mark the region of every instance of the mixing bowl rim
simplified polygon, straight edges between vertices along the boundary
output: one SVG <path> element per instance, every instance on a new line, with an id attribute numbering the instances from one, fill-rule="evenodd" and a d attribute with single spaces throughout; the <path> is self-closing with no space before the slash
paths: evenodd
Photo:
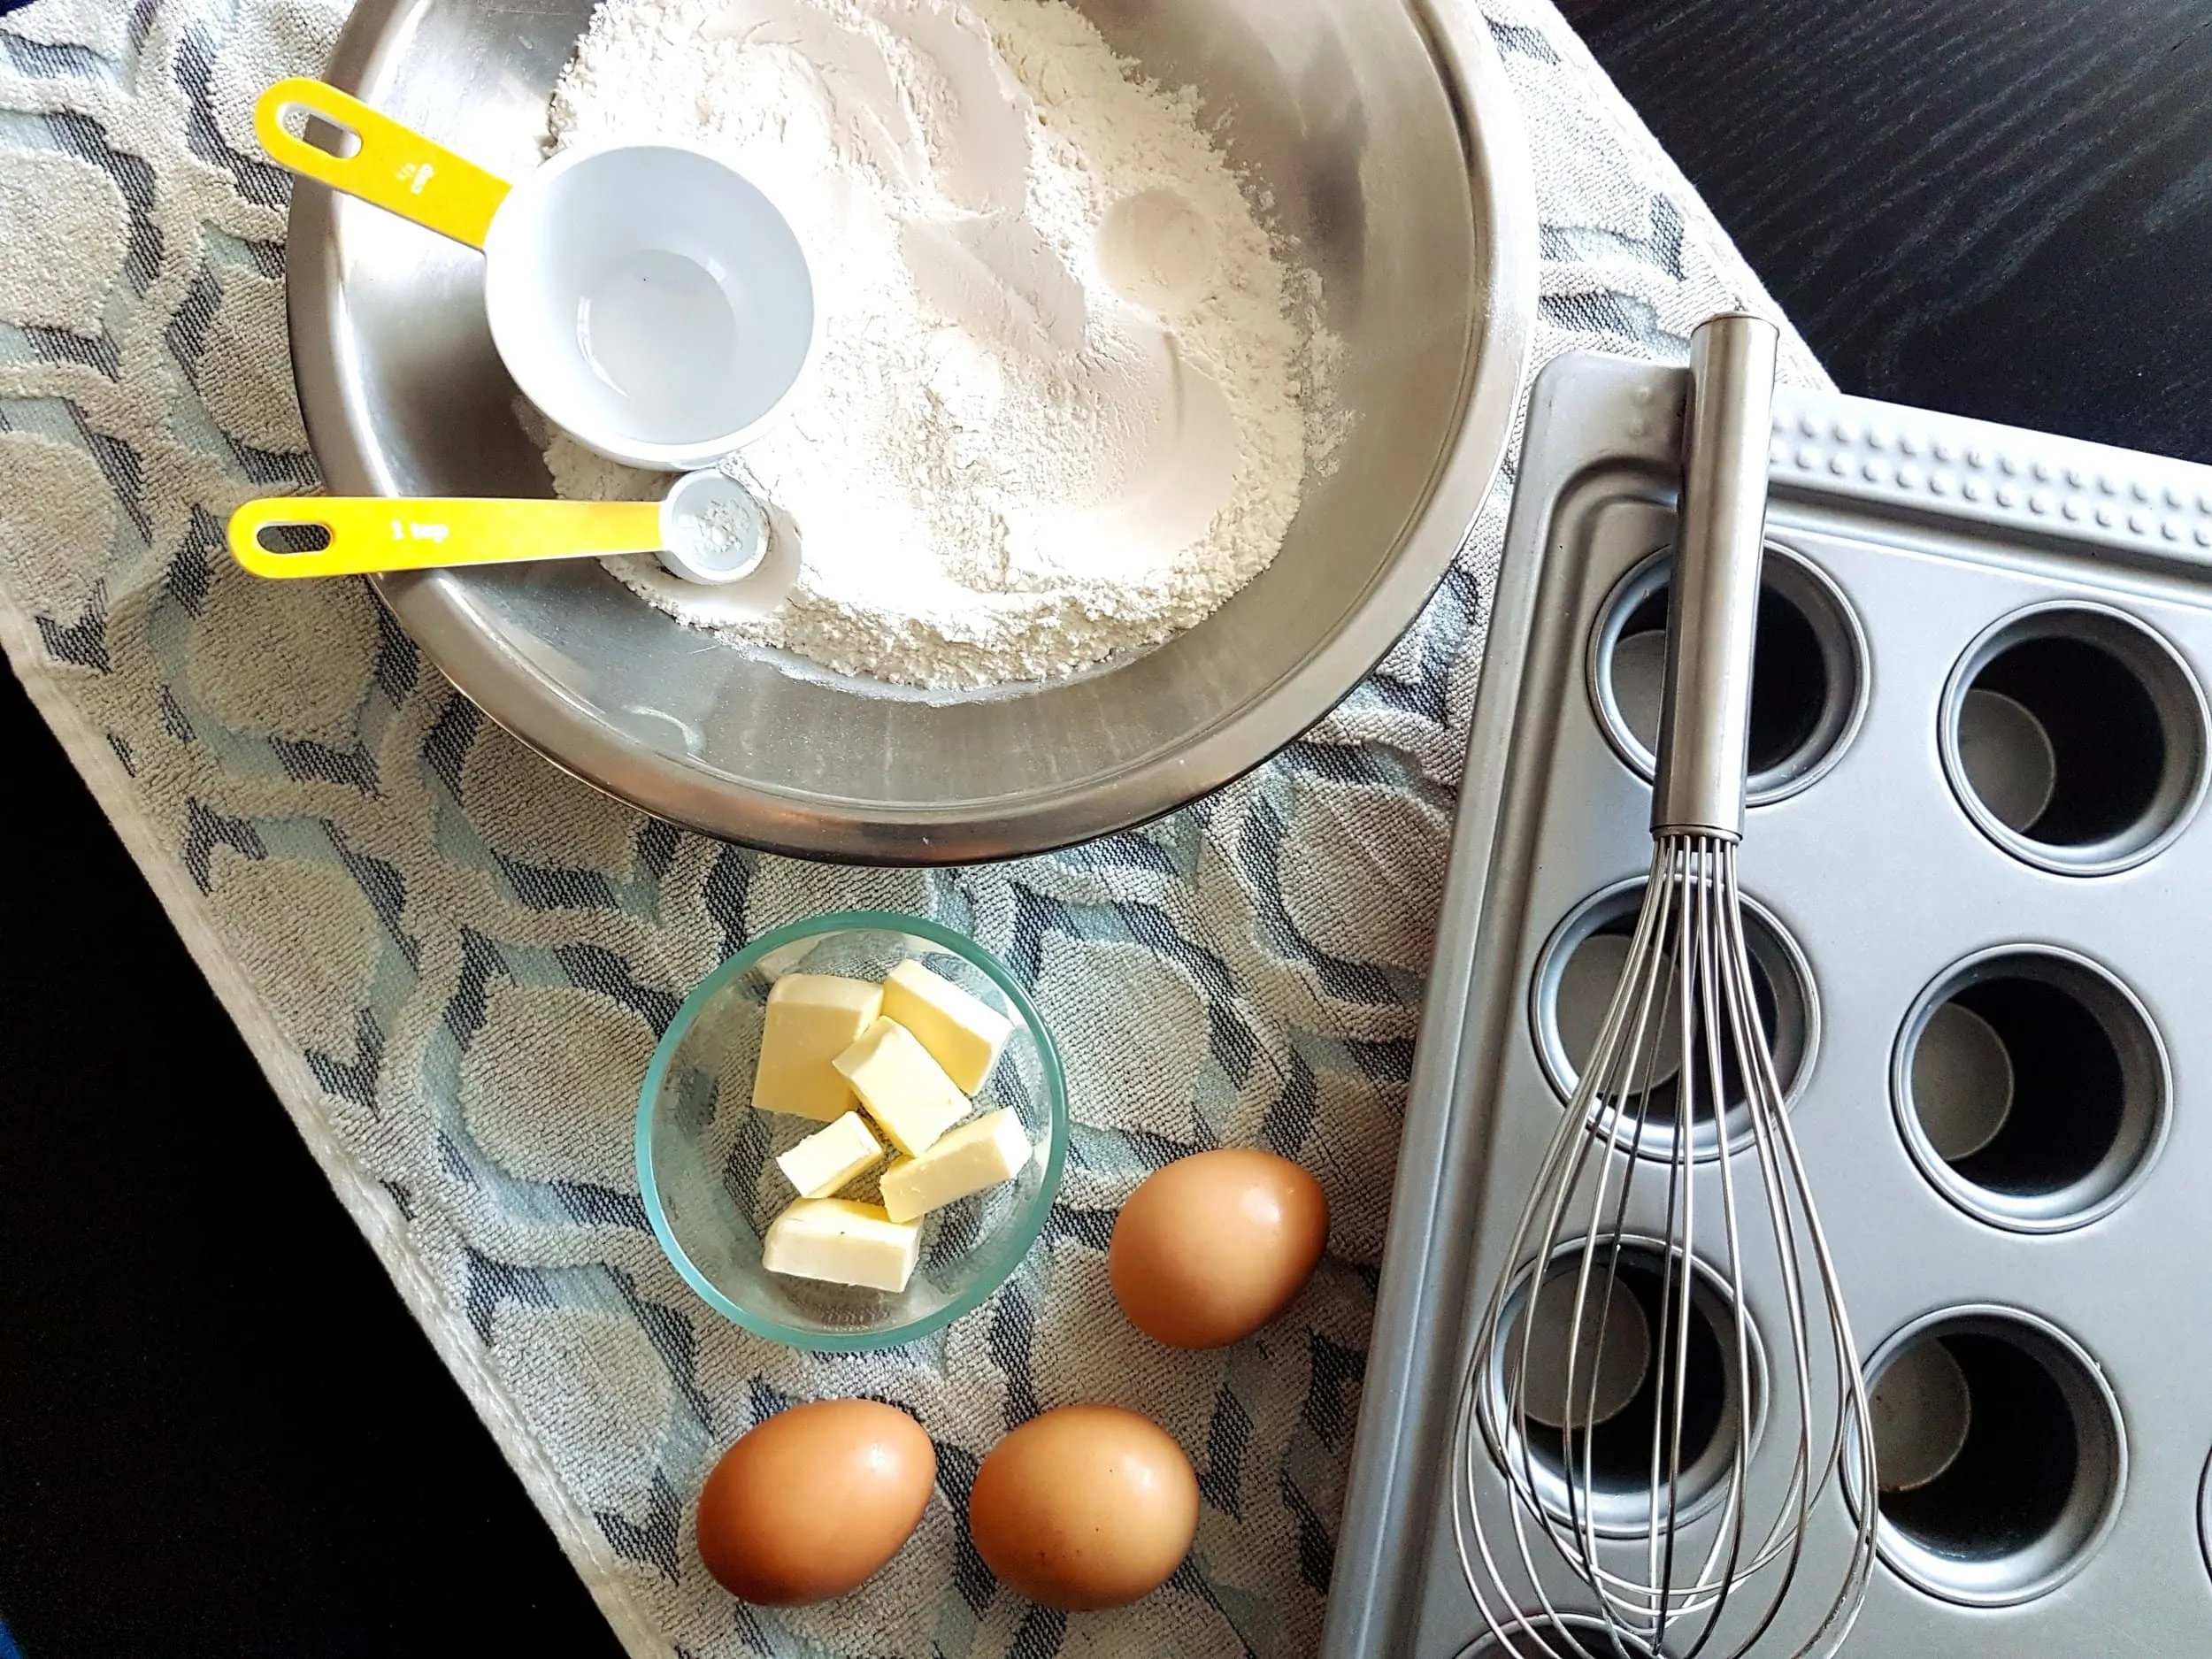
<path id="1" fill-rule="evenodd" d="M 752 1333 L 792 1348 L 824 1353 L 864 1353 L 895 1348 L 926 1337 L 981 1305 L 1003 1285 L 1041 1236 L 1062 1179 L 1070 1129 L 1065 1071 L 1048 1026 L 1011 972 L 979 941 L 927 918 L 895 911 L 854 910 L 802 918 L 769 929 L 723 961 L 691 990 L 657 1042 L 641 1081 L 634 1130 L 634 1159 L 640 1193 L 655 1239 L 680 1278 L 714 1310 Z M 921 1318 L 867 1332 L 826 1333 L 801 1330 L 750 1310 L 711 1282 L 678 1240 L 664 1210 L 651 1155 L 651 1133 L 670 1066 L 693 1025 L 733 981 L 772 953 L 795 942 L 848 933 L 887 933 L 926 940 L 977 967 L 1006 995 L 1037 1048 L 1045 1086 L 1048 1145 L 1046 1167 L 1038 1189 L 970 1288 Z"/>
<path id="2" fill-rule="evenodd" d="M 721 839 L 802 857 L 875 865 L 948 865 L 1048 851 L 1148 822 L 1236 780 L 1293 741 L 1350 695 L 1419 617 L 1450 568 L 1502 466 L 1527 377 L 1537 309 L 1538 222 L 1532 168 L 1511 81 L 1477 13 L 1459 14 L 1433 0 L 1401 0 L 1427 46 L 1452 115 L 1475 212 L 1475 302 L 1454 406 L 1457 420 L 1398 536 L 1396 557 L 1374 574 L 1331 632 L 1255 695 L 1165 745 L 1051 791 L 905 805 L 785 791 L 643 748 L 542 672 L 480 621 L 465 588 L 436 570 L 372 578 L 378 593 L 425 653 L 487 717 L 563 771 L 634 808 Z M 344 495 L 401 495 L 386 455 L 357 436 L 372 428 L 338 273 L 331 194 L 305 184 L 295 189 L 289 212 L 288 302 L 295 372 L 306 430 L 329 488 Z M 373 104 L 421 9 L 421 0 L 360 0 L 342 31 L 325 78 Z"/>

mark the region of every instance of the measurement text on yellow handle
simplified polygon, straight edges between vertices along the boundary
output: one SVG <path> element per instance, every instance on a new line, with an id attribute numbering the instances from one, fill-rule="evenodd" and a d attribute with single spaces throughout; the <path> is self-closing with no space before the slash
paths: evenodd
<path id="1" fill-rule="evenodd" d="M 280 165 L 480 250 L 509 187 L 504 180 L 338 89 L 311 80 L 288 79 L 269 87 L 256 103 L 255 131 L 265 150 Z M 325 149 L 285 125 L 288 114 L 315 118 L 349 137 L 354 148 L 342 155 Z"/>

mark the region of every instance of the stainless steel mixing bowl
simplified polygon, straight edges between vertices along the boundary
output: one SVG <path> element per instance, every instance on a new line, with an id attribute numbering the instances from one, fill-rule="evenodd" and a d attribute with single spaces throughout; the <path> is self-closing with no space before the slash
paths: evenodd
<path id="1" fill-rule="evenodd" d="M 958 695 L 902 693 L 726 646 L 649 608 L 598 568 L 568 562 L 380 578 L 382 597 L 433 659 L 484 711 L 563 767 L 651 812 L 751 845 L 841 860 L 935 864 L 1012 856 L 1092 837 L 1169 810 L 1246 771 L 1313 723 L 1353 687 L 1413 619 L 1445 572 L 1500 463 L 1517 406 L 1534 311 L 1537 227 L 1528 159 L 1503 69 L 1472 5 L 1449 0 L 1076 0 L 1113 47 L 1160 82 L 1199 88 L 1204 117 L 1321 281 L 1326 324 L 1348 347 L 1339 396 L 1355 421 L 1331 472 L 1308 478 L 1302 508 L 1273 565 L 1214 616 L 1145 657 L 1074 681 Z M 290 210 L 289 289 L 296 372 L 314 451 L 334 494 L 548 495 L 543 460 L 522 432 L 482 314 L 480 255 L 304 182 Z M 592 9 L 588 0 L 361 0 L 326 73 L 340 86 L 510 178 L 538 163 L 548 96 Z"/>

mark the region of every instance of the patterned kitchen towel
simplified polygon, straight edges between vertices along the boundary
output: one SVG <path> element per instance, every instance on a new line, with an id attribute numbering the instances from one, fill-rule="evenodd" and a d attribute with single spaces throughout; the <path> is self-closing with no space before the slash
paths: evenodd
<path id="1" fill-rule="evenodd" d="M 557 772 L 486 721 L 438 676 L 359 582 L 276 585 L 242 577 L 221 549 L 224 517 L 247 495 L 315 483 L 288 371 L 283 300 L 286 180 L 256 154 L 249 103 L 271 79 L 319 68 L 343 13 L 333 0 L 42 0 L 0 20 L 0 626 L 12 664 L 106 809 L 329 1177 L 630 1649 L 638 1655 L 1294 1655 L 1316 1643 L 1349 1455 L 1403 1098 L 1508 492 L 1500 484 L 1425 617 L 1341 709 L 1253 776 L 1162 822 L 1044 858 L 933 873 L 843 870 L 758 855 L 646 819 Z M 634 1094 L 652 1045 L 687 989 L 749 935 L 803 913 L 864 905 L 919 910 L 972 931 L 1021 973 L 1065 1042 L 1079 1129 L 1047 1251 L 992 1302 L 926 1345 L 866 1358 L 810 1357 L 753 1340 L 703 1308 L 665 1264 L 645 1224 L 629 1160 Z M 1689 327 L 1713 309 L 1772 303 L 1547 0 L 1479 0 L 1530 127 L 1544 227 L 1540 358 L 1578 346 L 1677 358 Z M 908 1403 L 939 1443 L 941 1492 L 915 1540 L 866 1594 L 802 1613 L 749 1610 L 718 1590 L 695 1561 L 689 1504 L 711 1460 L 738 1432 L 795 1399 L 864 1392 Z M 1167 1589 L 1127 1610 L 1065 1618 L 1000 1591 L 964 1542 L 963 1503 L 979 1456 L 1007 1427 L 1049 1405 L 1093 1397 L 1140 1406 L 1192 1455 L 1205 1497 L 1194 1553 Z M 1118 1201 L 1161 1161 L 1221 1142 L 1270 1145 L 1315 1171 L 1334 1207 L 1328 1256 L 1291 1315 L 1225 1352 L 1170 1354 L 1113 1317 L 1102 1255 Z M 1793 334 L 1785 373 L 1817 385 L 1821 372 Z"/>

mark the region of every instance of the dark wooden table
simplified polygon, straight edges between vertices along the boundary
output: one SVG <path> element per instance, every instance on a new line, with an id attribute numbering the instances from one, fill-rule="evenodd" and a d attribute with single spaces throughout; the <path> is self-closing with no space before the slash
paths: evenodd
<path id="1" fill-rule="evenodd" d="M 338 1204 L 106 824 L 12 680 L 0 692 L 0 750 L 10 757 L 17 823 L 41 861 L 0 889 L 0 1610 L 28 1656 L 618 1652 L 586 1593 Z M 1847 390 L 2212 461 L 2212 0 L 1568 0 L 1567 12 Z"/>

